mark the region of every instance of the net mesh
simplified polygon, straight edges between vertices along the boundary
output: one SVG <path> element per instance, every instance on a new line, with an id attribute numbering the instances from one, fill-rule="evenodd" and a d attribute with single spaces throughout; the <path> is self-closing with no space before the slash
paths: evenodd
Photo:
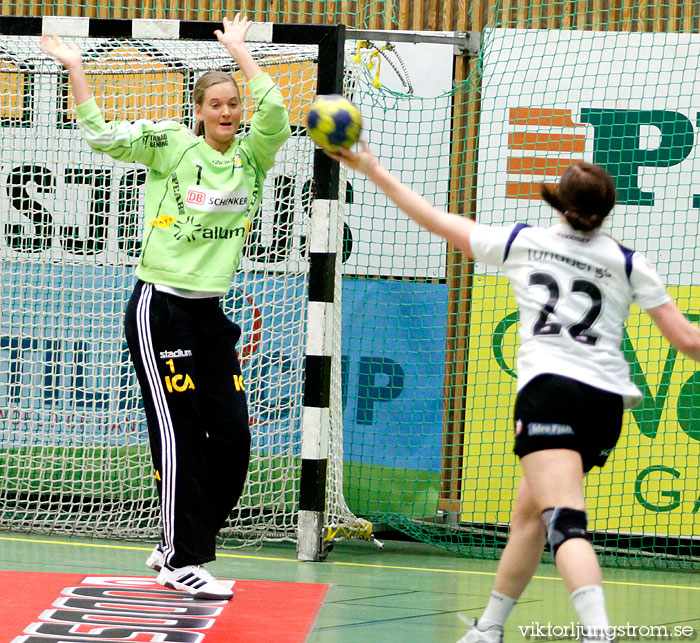
<path id="1" fill-rule="evenodd" d="M 516 19 L 490 25 L 483 35 L 481 52 L 466 81 L 444 95 L 429 100 L 374 87 L 372 73 L 364 74 L 360 94 L 372 123 L 367 136 L 384 165 L 433 203 L 493 225 L 552 225 L 557 217 L 539 198 L 539 183 L 554 182 L 571 162 L 579 158 L 605 166 L 618 182 L 618 203 L 607 229 L 621 243 L 647 254 L 692 322 L 700 319 L 695 288 L 698 191 L 694 186 L 696 112 L 691 107 L 699 72 L 691 62 L 700 43 L 694 35 L 613 33 L 556 29 L 516 29 Z M 454 250 L 399 229 L 386 230 L 392 211 L 362 178 L 352 177 L 354 200 L 347 210 L 350 221 L 362 211 L 361 228 L 380 230 L 370 252 L 358 244 L 353 275 L 345 275 L 343 343 L 350 354 L 346 385 L 350 400 L 344 416 L 346 497 L 352 511 L 429 543 L 478 557 L 499 557 L 506 538 L 520 470 L 512 449 L 512 408 L 515 392 L 518 313 L 507 280 L 497 271 L 470 264 Z M 622 436 L 606 467 L 587 476 L 586 491 L 593 542 L 606 565 L 698 569 L 700 550 L 695 528 L 700 504 L 696 365 L 668 346 L 645 313 L 633 308 L 622 345 L 635 382 L 645 396 L 641 404 L 626 415 Z M 446 179 L 439 175 L 446 140 L 454 163 Z M 417 112 L 420 129 L 414 133 L 407 124 Z M 383 303 L 368 308 L 367 300 Z"/>
<path id="2" fill-rule="evenodd" d="M 0 344 L 0 524 L 1 528 L 115 537 L 148 538 L 159 536 L 159 516 L 143 408 L 123 335 L 123 312 L 134 283 L 133 268 L 140 249 L 142 199 L 146 170 L 92 153 L 76 128 L 65 72 L 39 50 L 37 38 L 7 36 L 0 39 L 0 111 L 3 120 L 2 209 Z M 299 478 L 306 324 L 308 222 L 311 209 L 313 148 L 300 123 L 316 88 L 317 54 L 315 46 L 251 45 L 253 55 L 283 90 L 294 134 L 278 155 L 265 183 L 262 208 L 250 233 L 242 266 L 222 307 L 244 330 L 239 350 L 248 394 L 252 429 L 252 462 L 243 498 L 220 535 L 223 544 L 295 538 Z M 192 124 L 191 89 L 198 75 L 210 69 L 230 70 L 245 85 L 222 46 L 208 42 L 75 39 L 84 55 L 87 75 L 107 119 L 171 119 Z M 332 471 L 328 520 L 338 520 L 349 513 L 342 500 L 342 473 Z M 243 126 L 251 117 L 252 99 L 247 100 Z"/>

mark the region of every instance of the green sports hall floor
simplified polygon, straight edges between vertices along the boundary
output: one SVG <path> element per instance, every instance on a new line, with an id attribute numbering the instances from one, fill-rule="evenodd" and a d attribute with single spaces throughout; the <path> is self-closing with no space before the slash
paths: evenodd
<path id="1" fill-rule="evenodd" d="M 477 616 L 485 605 L 492 584 L 497 562 L 469 559 L 423 544 L 388 540 L 383 551 L 366 542 L 340 541 L 324 563 L 298 562 L 293 545 L 267 545 L 263 547 L 219 550 L 217 561 L 207 566 L 217 577 L 247 580 L 327 583 L 330 587 L 308 640 L 312 643 L 350 642 L 437 643 L 456 641 L 466 630 L 458 615 Z M 616 625 L 634 624 L 638 626 L 667 625 L 670 632 L 676 626 L 692 627 L 692 634 L 683 640 L 700 642 L 700 573 L 628 570 L 605 568 L 604 575 L 610 622 Z M 0 570 L 11 571 L 135 575 L 149 575 L 143 561 L 153 546 L 145 543 L 0 532 Z M 519 630 L 518 625 L 542 624 L 565 625 L 576 620 L 567 595 L 553 565 L 543 563 L 515 609 L 506 629 L 505 641 L 527 640 Z M 642 635 L 634 640 L 647 640 Z"/>

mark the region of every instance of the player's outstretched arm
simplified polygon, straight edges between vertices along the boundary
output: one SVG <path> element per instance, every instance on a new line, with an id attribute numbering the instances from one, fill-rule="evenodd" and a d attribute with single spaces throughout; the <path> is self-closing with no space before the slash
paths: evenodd
<path id="1" fill-rule="evenodd" d="M 264 72 L 255 61 L 245 45 L 245 38 L 248 30 L 253 23 L 248 18 L 239 13 L 235 15 L 233 21 L 228 20 L 225 16 L 223 22 L 223 30 L 215 30 L 214 34 L 216 35 L 218 40 L 224 45 L 231 56 L 244 74 L 248 81 Z"/>
<path id="2" fill-rule="evenodd" d="M 678 350 L 687 356 L 700 362 L 700 329 L 689 321 L 674 302 L 670 301 L 662 305 L 647 310 L 652 319 L 667 340 Z"/>
<path id="3" fill-rule="evenodd" d="M 422 227 L 433 233 L 443 237 L 472 258 L 470 239 L 471 232 L 477 224 L 469 218 L 441 211 L 433 206 L 421 196 L 403 184 L 381 165 L 371 152 L 366 142 L 361 140 L 362 152 L 356 152 L 344 149 L 337 154 L 326 152 L 334 159 L 345 164 L 349 167 L 364 174 L 378 186 L 396 206 Z"/>
<path id="4" fill-rule="evenodd" d="M 89 86 L 84 70 L 82 60 L 82 54 L 75 43 L 65 44 L 58 35 L 53 34 L 47 35 L 45 34 L 41 36 L 40 47 L 44 52 L 50 55 L 63 64 L 68 72 L 72 91 L 76 105 L 80 105 L 86 102 L 92 98 L 92 92 Z"/>

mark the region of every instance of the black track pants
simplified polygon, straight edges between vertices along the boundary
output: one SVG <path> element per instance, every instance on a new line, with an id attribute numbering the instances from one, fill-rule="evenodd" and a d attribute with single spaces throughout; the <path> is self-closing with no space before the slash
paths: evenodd
<path id="1" fill-rule="evenodd" d="M 126 337 L 141 389 L 147 420 L 152 455 L 161 506 L 163 545 L 167 563 L 174 567 L 205 563 L 215 558 L 215 537 L 240 497 L 249 466 L 250 442 L 247 402 L 235 345 L 240 335 L 240 328 L 225 316 L 216 299 L 186 299 L 159 292 L 152 285 L 139 281 L 127 305 L 125 323 Z"/>

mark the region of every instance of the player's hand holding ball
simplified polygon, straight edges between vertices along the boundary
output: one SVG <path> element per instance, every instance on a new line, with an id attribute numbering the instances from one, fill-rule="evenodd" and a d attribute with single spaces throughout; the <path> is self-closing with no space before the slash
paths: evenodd
<path id="1" fill-rule="evenodd" d="M 328 156 L 339 162 L 343 163 L 349 167 L 349 168 L 369 176 L 373 175 L 375 170 L 381 167 L 369 148 L 366 140 L 360 139 L 362 149 L 359 153 L 343 148 L 342 147 L 338 153 L 326 152 Z"/>
<path id="2" fill-rule="evenodd" d="M 327 152 L 337 153 L 344 149 L 348 149 L 358 141 L 362 127 L 362 119 L 360 111 L 351 101 L 340 95 L 319 95 L 310 107 L 307 118 L 307 131 L 312 140 L 321 148 Z"/>

